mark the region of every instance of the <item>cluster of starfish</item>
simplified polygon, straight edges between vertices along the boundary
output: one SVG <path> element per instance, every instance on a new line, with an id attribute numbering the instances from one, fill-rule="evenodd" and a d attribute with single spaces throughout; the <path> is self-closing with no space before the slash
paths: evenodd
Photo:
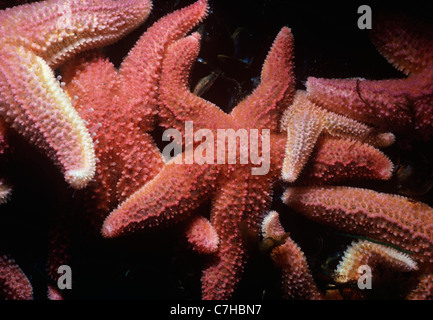
<path id="1" fill-rule="evenodd" d="M 249 256 L 244 230 L 270 240 L 271 258 L 282 271 L 282 290 L 286 298 L 316 299 L 331 298 L 317 287 L 303 252 L 283 228 L 275 211 L 270 212 L 274 187 L 281 180 L 290 185 L 281 197 L 285 204 L 311 219 L 366 239 L 350 246 L 333 274 L 335 283 L 349 283 L 359 280 L 358 267 L 366 264 L 374 271 L 382 265 L 398 271 L 415 272 L 419 282 L 407 297 L 411 299 L 433 299 L 433 209 L 415 200 L 365 189 L 328 185 L 352 179 L 389 179 L 393 173 L 393 164 L 377 147 L 388 147 L 397 138 L 387 130 L 429 139 L 433 131 L 433 65 L 428 52 L 433 46 L 432 28 L 405 19 L 403 24 L 389 17 L 374 30 L 373 41 L 381 53 L 407 74 L 407 78 L 394 80 L 330 79 L 308 78 L 305 91 L 296 91 L 293 61 L 294 40 L 290 29 L 284 26 L 277 35 L 264 62 L 258 86 L 228 114 L 212 103 L 192 93 L 189 88 L 190 71 L 199 53 L 201 36 L 198 32 L 187 34 L 209 14 L 207 0 L 200 0 L 157 21 L 142 35 L 117 69 L 99 50 L 88 51 L 114 42 L 146 20 L 152 8 L 151 0 L 97 1 L 47 1 L 20 6 L 0 12 L 0 118 L 0 156 L 7 147 L 7 130 L 14 130 L 46 153 L 61 170 L 67 183 L 76 189 L 82 212 L 78 217 L 97 237 L 112 238 L 186 221 L 186 238 L 194 250 L 210 257 L 202 276 L 202 299 L 230 299 L 240 281 Z M 237 155 L 235 163 L 215 164 L 207 159 L 219 156 L 217 143 L 204 146 L 184 128 L 187 122 L 192 122 L 195 129 L 217 137 L 219 130 L 246 131 L 251 138 L 258 129 L 260 144 L 247 144 L 248 155 L 258 150 L 269 153 L 269 171 L 262 175 L 253 175 L 256 164 L 239 162 L 241 155 Z M 10 256 L 0 253 L 0 293 L 7 299 L 32 299 L 31 283 Z M 55 281 L 59 265 L 71 263 L 69 234 L 76 231 L 61 214 L 54 221 L 47 264 L 48 274 Z M 157 125 L 180 132 L 184 151 L 168 161 L 164 159 L 151 133 Z M 11 192 L 9 185 L 0 179 L 0 202 L 5 201 Z M 200 215 L 198 208 L 207 201 L 211 203 L 210 218 Z M 188 150 L 203 157 L 203 163 L 190 162 Z M 60 292 L 50 283 L 49 298 L 61 298 Z M 236 144 L 224 150 L 224 159 L 237 148 Z M 400 49 L 402 39 L 409 39 L 406 50 Z M 56 68 L 60 70 L 62 83 L 53 75 Z M 424 30 L 420 36 L 414 37 L 415 30 Z"/>

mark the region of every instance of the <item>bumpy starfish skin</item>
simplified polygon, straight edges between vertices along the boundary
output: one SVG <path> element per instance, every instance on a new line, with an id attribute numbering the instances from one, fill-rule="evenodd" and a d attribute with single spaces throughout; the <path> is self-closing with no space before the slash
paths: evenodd
<path id="1" fill-rule="evenodd" d="M 33 289 L 28 279 L 21 269 L 17 266 L 14 260 L 4 254 L 0 254 L 0 295 L 3 299 L 10 300 L 29 300 L 33 299 Z"/>
<path id="2" fill-rule="evenodd" d="M 47 152 L 49 156 L 59 163 L 64 172 L 66 181 L 76 188 L 83 188 L 93 176 L 95 168 L 94 146 L 82 120 L 73 108 L 69 99 L 56 80 L 52 69 L 79 51 L 105 45 L 113 42 L 138 26 L 149 14 L 151 7 L 150 1 L 64 1 L 53 0 L 25 5 L 4 10 L 0 14 L 0 116 L 12 127 L 32 142 Z"/>
<path id="3" fill-rule="evenodd" d="M 408 255 L 391 247 L 375 243 L 365 240 L 360 240 L 360 241 L 352 243 L 345 251 L 342 259 L 336 269 L 333 276 L 336 282 L 345 283 L 349 281 L 357 281 L 361 274 L 358 270 L 363 265 L 369 266 L 372 270 L 373 280 L 375 277 L 374 269 L 379 265 L 385 265 L 396 271 L 401 271 L 405 272 L 409 271 L 413 271 L 418 269 L 416 262 Z"/>
<path id="4" fill-rule="evenodd" d="M 289 237 L 285 238 L 286 234 L 280 223 L 278 213 L 272 210 L 263 220 L 262 227 L 262 234 L 264 238 L 268 237 L 276 241 L 284 241 L 282 244 L 274 248 L 271 252 L 271 257 L 276 265 L 282 269 L 282 290 L 285 299 L 300 299 L 321 300 L 322 296 L 313 279 L 306 259 L 300 247 Z"/>
<path id="5" fill-rule="evenodd" d="M 433 63 L 433 59 L 429 49 L 433 48 L 433 29 L 431 24 L 421 20 L 412 19 L 406 16 L 397 14 L 382 14 L 377 15 L 377 23 L 375 23 L 374 32 L 370 33 L 371 40 L 381 54 L 399 70 L 407 75 L 412 74 L 420 73 Z M 404 47 L 401 45 L 404 40 Z"/>
<path id="6" fill-rule="evenodd" d="M 386 155 L 377 149 L 367 144 L 352 140 L 331 137 L 327 138 L 321 137 L 317 142 L 310 159 L 297 182 L 301 184 L 320 184 L 352 179 L 374 179 L 387 180 L 391 177 L 393 170 L 393 165 Z"/>
<path id="7" fill-rule="evenodd" d="M 334 113 L 324 110 L 308 100 L 306 92 L 302 91 L 297 91 L 293 103 L 285 112 L 281 121 L 281 128 L 287 132 L 287 152 L 284 161 L 282 173 L 283 179 L 289 182 L 295 182 L 308 159 L 316 144 L 317 140 L 321 134 L 326 134 L 339 137 L 346 137 L 360 140 L 378 146 L 386 146 L 392 144 L 394 140 L 394 136 L 390 133 L 377 133 L 370 127 L 364 124 Z"/>
<path id="8" fill-rule="evenodd" d="M 407 299 L 410 300 L 433 300 L 433 274 L 431 273 L 427 273 L 420 276 L 418 286 L 408 295 Z"/>
<path id="9" fill-rule="evenodd" d="M 163 58 L 169 45 L 182 37 L 201 22 L 207 14 L 208 5 L 206 0 L 199 0 L 191 5 L 180 10 L 174 12 L 163 17 L 148 29 L 140 38 L 124 60 L 119 71 L 121 78 L 121 91 L 128 95 L 128 107 L 127 114 L 129 114 L 131 122 L 138 123 L 142 129 L 147 131 L 152 129 L 157 110 L 156 106 L 158 102 L 158 91 L 162 67 Z"/>
<path id="10" fill-rule="evenodd" d="M 120 235 L 134 230 L 184 218 L 207 199 L 212 198 L 211 222 L 215 229 L 220 240 L 218 251 L 211 266 L 205 270 L 202 280 L 203 286 L 203 299 L 224 299 L 230 297 L 239 279 L 247 257 L 239 225 L 244 224 L 254 232 L 258 232 L 260 217 L 269 205 L 273 182 L 278 178 L 285 138 L 284 136 L 271 134 L 271 157 L 270 172 L 265 175 L 251 175 L 251 165 L 176 164 L 176 157 L 155 178 L 125 201 L 119 208 L 111 213 L 104 223 L 103 235 L 109 237 Z M 256 118 L 257 110 L 247 116 L 242 112 L 242 120 L 231 114 L 226 114 L 212 104 L 192 94 L 187 87 L 189 70 L 198 53 L 199 41 L 197 33 L 179 41 L 170 48 L 163 69 L 163 76 L 161 82 L 161 96 L 166 110 L 163 114 L 167 127 L 182 128 L 185 121 L 192 120 L 196 129 L 250 128 L 255 128 L 273 122 L 269 129 L 275 132 L 278 127 L 278 121 L 272 121 L 275 113 L 281 113 L 284 104 L 290 101 L 293 91 L 293 80 L 291 56 L 292 48 L 292 37 L 289 29 L 283 28 L 277 37 L 266 60 L 262 82 L 248 99 L 260 110 L 261 118 Z M 274 152 L 281 153 L 277 157 Z"/>
<path id="11" fill-rule="evenodd" d="M 95 215 L 99 216 L 99 222 L 120 201 L 127 195 L 131 194 L 137 187 L 146 182 L 158 172 L 162 165 L 162 159 L 160 153 L 149 134 L 140 130 L 134 123 L 129 122 L 129 114 L 124 111 L 128 109 L 128 101 L 122 100 L 123 94 L 119 92 L 121 79 L 113 65 L 99 54 L 84 55 L 66 67 L 64 71 L 66 85 L 65 89 L 72 99 L 74 106 L 80 115 L 87 123 L 88 128 L 94 138 L 97 161 L 95 178 L 84 191 L 85 199 L 92 199 L 91 203 L 85 202 L 89 210 Z"/>
<path id="12" fill-rule="evenodd" d="M 433 261 L 433 209 L 425 204 L 400 196 L 381 193 L 365 189 L 345 187 L 322 187 L 312 186 L 307 188 L 301 187 L 292 187 L 286 190 L 282 198 L 284 202 L 297 211 L 316 221 L 330 225 L 346 232 L 350 232 L 392 245 L 412 253 L 412 258 L 418 263 L 420 268 L 430 268 Z"/>
<path id="13" fill-rule="evenodd" d="M 160 67 L 168 44 L 185 34 L 188 30 L 197 25 L 206 14 L 207 8 L 207 1 L 199 0 L 194 4 L 161 18 L 141 36 L 118 70 L 101 53 L 93 52 L 84 54 L 71 61 L 62 68 L 65 90 L 71 99 L 74 107 L 85 121 L 86 125 L 94 140 L 97 160 L 95 177 L 78 198 L 81 199 L 86 210 L 85 214 L 79 223 L 93 235 L 95 228 L 99 231 L 103 220 L 112 209 L 158 173 L 163 165 L 162 157 L 151 136 L 148 132 L 152 125 L 157 101 L 157 91 L 161 72 Z M 51 247 L 48 262 L 48 271 L 52 278 L 58 277 L 57 269 L 60 264 L 69 264 L 70 258 L 67 248 L 70 238 L 70 221 L 65 217 L 54 220 L 54 228 L 51 233 Z M 56 291 L 50 289 L 50 294 Z"/>
<path id="14" fill-rule="evenodd" d="M 243 101 L 228 115 L 215 105 L 192 94 L 188 87 L 188 75 L 193 62 L 197 57 L 199 49 L 199 36 L 195 34 L 181 40 L 170 46 L 163 65 L 163 72 L 160 84 L 160 97 L 163 107 L 160 112 L 161 124 L 167 128 L 175 128 L 183 133 L 185 148 L 191 146 L 190 137 L 185 128 L 186 121 L 193 121 L 194 130 L 207 129 L 217 136 L 217 129 L 247 129 L 266 128 L 270 130 L 270 171 L 264 175 L 251 175 L 253 165 L 249 164 L 230 164 L 222 165 L 210 163 L 198 164 L 187 164 L 188 153 L 184 152 L 169 162 L 156 177 L 132 195 L 107 217 L 101 230 L 105 237 L 113 237 L 187 218 L 202 202 L 212 199 L 211 222 L 219 238 L 218 250 L 214 257 L 213 264 L 205 270 L 202 280 L 203 288 L 203 299 L 223 299 L 231 296 L 242 272 L 247 256 L 241 229 L 242 224 L 254 232 L 258 232 L 261 215 L 266 211 L 270 203 L 273 183 L 279 178 L 286 142 L 286 135 L 278 132 L 279 119 L 276 115 L 281 114 L 284 107 L 290 103 L 294 93 L 294 84 L 291 59 L 292 38 L 289 29 L 283 28 L 277 37 L 264 64 L 261 82 L 251 95 Z M 194 143 L 194 153 L 202 146 Z M 217 143 L 210 154 L 217 154 Z M 324 138 L 324 145 L 334 143 Z M 340 165 L 338 160 L 328 166 Z M 254 147 L 250 143 L 248 151 Z M 247 105 L 251 106 L 249 114 Z M 383 167 L 375 170 L 383 171 Z"/>
<path id="15" fill-rule="evenodd" d="M 95 179 L 86 191 L 91 194 L 95 208 L 103 217 L 116 205 L 121 202 L 158 173 L 162 166 L 161 155 L 148 131 L 152 127 L 153 115 L 156 111 L 157 95 L 161 72 L 161 65 L 168 45 L 182 36 L 201 21 L 207 12 L 207 1 L 200 0 L 190 6 L 174 12 L 160 19 L 142 35 L 121 65 L 119 71 L 115 70 L 114 66 L 100 55 L 94 54 L 81 57 L 64 68 L 65 88 L 80 115 L 84 119 L 96 142 L 96 153 L 98 160 Z M 143 121 L 150 125 L 143 127 Z"/>
<path id="16" fill-rule="evenodd" d="M 310 77 L 306 84 L 309 99 L 321 106 L 331 111 L 349 116 L 354 119 L 375 125 L 382 129 L 389 129 L 399 133 L 414 135 L 427 140 L 433 135 L 433 60 L 429 54 L 433 49 L 433 25 L 409 20 L 407 17 L 385 17 L 376 19 L 372 39 L 379 51 L 400 70 L 410 75 L 406 78 L 382 80 L 348 79 L 326 79 Z"/>
<path id="17" fill-rule="evenodd" d="M 212 225 L 209 220 L 201 216 L 196 216 L 190 223 L 186 231 L 187 241 L 192 245 L 193 249 L 200 253 L 210 254 L 216 252 L 218 248 L 219 239 L 216 231 Z"/>

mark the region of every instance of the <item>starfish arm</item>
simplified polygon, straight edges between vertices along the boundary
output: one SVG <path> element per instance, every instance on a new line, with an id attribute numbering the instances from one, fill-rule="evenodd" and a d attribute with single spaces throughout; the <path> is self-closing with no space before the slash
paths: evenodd
<path id="1" fill-rule="evenodd" d="M 377 179 L 386 180 L 390 179 L 393 171 L 393 164 L 381 151 L 367 144 L 352 140 L 324 136 L 319 139 L 309 161 L 301 175 L 297 181 L 301 184 L 307 182 L 311 184 L 335 182 L 351 179 Z"/>
<path id="2" fill-rule="evenodd" d="M 279 219 L 279 215 L 276 211 L 272 211 L 267 214 L 263 220 L 261 228 L 261 230 L 263 238 L 271 238 L 279 240 L 283 238 L 286 234 L 286 233 L 281 224 Z"/>
<path id="3" fill-rule="evenodd" d="M 336 282 L 343 283 L 350 281 L 358 281 L 359 276 L 361 275 L 358 270 L 362 265 L 367 265 L 374 271 L 378 265 L 385 265 L 395 271 L 400 271 L 405 272 L 418 270 L 417 263 L 407 254 L 385 245 L 375 243 L 365 240 L 361 240 L 357 242 L 353 242 L 345 251 L 343 257 L 337 267 L 333 276 Z"/>
<path id="4" fill-rule="evenodd" d="M 286 153 L 284 159 L 282 170 L 282 179 L 289 182 L 294 182 L 298 177 L 309 158 L 313 150 L 317 140 L 323 129 L 320 119 L 312 112 L 307 112 L 303 113 L 298 113 L 294 114 L 287 128 L 287 140 L 285 149 Z"/>
<path id="5" fill-rule="evenodd" d="M 316 285 L 312 276 L 306 259 L 301 249 L 291 238 L 287 238 L 283 244 L 273 249 L 271 253 L 271 257 L 276 265 L 282 269 L 282 288 L 283 294 L 285 299 L 312 300 L 323 300 L 322 295 Z"/>
<path id="6" fill-rule="evenodd" d="M 198 252 L 206 254 L 215 253 L 218 248 L 219 239 L 216 231 L 212 225 L 209 220 L 201 216 L 198 216 L 193 218 L 188 227 L 186 231 L 187 240 L 191 244 L 193 249 Z"/>
<path id="7" fill-rule="evenodd" d="M 245 234 L 252 234 L 258 236 L 262 216 L 268 209 L 271 199 L 271 184 L 266 176 L 251 176 L 247 166 L 245 171 L 240 168 L 230 176 L 229 180 L 222 182 L 221 187 L 213 198 L 211 216 L 211 222 L 218 234 L 220 241 L 218 251 L 211 265 L 203 271 L 202 282 L 202 298 L 206 300 L 219 299 L 228 299 L 234 291 L 241 277 L 247 257 L 247 249 L 245 245 Z"/>
<path id="8" fill-rule="evenodd" d="M 18 265 L 17 265 L 13 259 L 4 254 L 0 254 L 0 296 L 7 300 L 33 300 L 33 289 L 29 280 Z"/>
<path id="9" fill-rule="evenodd" d="M 160 95 L 161 103 L 163 107 L 160 112 L 161 124 L 167 128 L 174 128 L 184 133 L 185 121 L 193 121 L 194 127 L 213 129 L 221 129 L 229 127 L 232 122 L 230 116 L 222 111 L 219 107 L 191 93 L 188 87 L 188 80 L 190 69 L 198 54 L 200 48 L 199 43 L 199 34 L 193 33 L 192 35 L 177 41 L 168 48 L 167 54 L 163 64 L 163 68 L 160 86 Z"/>
<path id="10" fill-rule="evenodd" d="M 375 133 L 372 128 L 353 120 L 322 109 L 310 101 L 304 91 L 298 91 L 295 96 L 293 103 L 285 112 L 281 120 L 281 125 L 283 130 L 287 131 L 286 155 L 285 155 L 282 173 L 283 180 L 293 182 L 297 179 L 299 175 L 309 158 L 316 144 L 318 138 L 322 133 L 340 137 L 348 137 L 368 142 L 372 144 L 381 146 L 391 144 L 394 140 L 394 136 L 390 133 Z"/>
<path id="11" fill-rule="evenodd" d="M 182 37 L 194 27 L 203 20 L 207 13 L 207 0 L 200 0 L 191 5 L 167 15 L 160 19 L 143 34 L 123 62 L 119 70 L 120 75 L 122 79 L 122 92 L 128 96 L 128 101 L 129 113 L 132 121 L 136 123 L 140 122 L 140 126 L 146 128 L 151 128 L 156 112 L 156 108 L 158 97 L 158 90 L 162 68 L 162 63 L 169 45 Z"/>
<path id="12" fill-rule="evenodd" d="M 246 98 L 235 107 L 230 114 L 241 123 L 244 122 L 246 126 L 253 128 L 263 128 L 270 129 L 276 132 L 279 128 L 275 127 L 279 120 L 283 109 L 292 102 L 295 88 L 293 66 L 293 37 L 290 29 L 284 26 L 281 30 L 274 41 L 262 68 L 261 79 L 260 83 L 251 95 Z"/>
<path id="13" fill-rule="evenodd" d="M 420 276 L 418 286 L 408 295 L 407 299 L 410 300 L 433 300 L 433 273 L 427 273 Z"/>
<path id="14" fill-rule="evenodd" d="M 400 80 L 376 80 L 354 79 L 328 79 L 309 77 L 306 83 L 308 97 L 311 101 L 328 110 L 341 115 L 343 114 L 358 121 L 364 122 L 375 125 L 382 129 L 388 129 L 402 131 L 407 130 L 413 127 L 413 120 L 408 105 L 409 97 L 411 96 L 410 87 Z"/>
<path id="15" fill-rule="evenodd" d="M 433 209 L 425 204 L 411 201 L 407 198 L 400 196 L 381 193 L 365 189 L 346 187 L 293 187 L 286 190 L 282 198 L 285 203 L 299 212 L 316 221 L 330 225 L 336 228 L 368 237 L 374 240 L 383 242 L 413 253 L 414 259 L 421 264 L 433 262 L 433 240 L 432 236 L 433 220 Z"/>
<path id="16" fill-rule="evenodd" d="M 31 52 L 21 48 L 14 49 L 9 47 L 7 51 L 4 47 L 0 55 L 1 64 L 0 71 L 0 115 L 16 130 L 41 148 L 47 150 L 50 157 L 59 163 L 64 172 L 66 181 L 76 188 L 83 188 L 94 175 L 95 166 L 94 147 L 89 134 L 82 120 L 72 106 L 68 97 L 55 79 L 53 72 L 43 60 Z"/>
<path id="17" fill-rule="evenodd" d="M 374 27 L 370 34 L 371 40 L 379 52 L 391 63 L 399 70 L 407 74 L 418 73 L 428 66 L 432 64 L 433 60 L 430 53 L 433 47 L 433 24 L 428 22 L 411 18 L 405 15 L 394 15 L 379 14 L 374 20 Z"/>
<path id="18" fill-rule="evenodd" d="M 95 178 L 84 191 L 84 196 L 92 200 L 85 202 L 86 210 L 91 212 L 96 224 L 100 224 L 105 216 L 117 203 L 116 198 L 116 179 L 112 176 L 119 173 L 121 161 L 117 147 L 125 141 L 124 136 L 126 132 L 116 129 L 128 125 L 122 120 L 121 106 L 117 96 L 119 85 L 119 80 L 117 72 L 112 63 L 98 52 L 90 52 L 78 56 L 62 68 L 62 72 L 66 91 L 73 103 L 74 107 L 85 122 L 95 142 L 95 151 L 97 159 Z"/>
<path id="19" fill-rule="evenodd" d="M 82 0 L 63 1 L 59 0 L 50 0 L 42 2 L 19 6 L 3 11 L 0 30 L 1 42 L 26 48 L 46 61 L 49 66 L 54 68 L 78 52 L 107 45 L 114 42 L 140 25 L 150 13 L 152 5 L 150 0 L 128 0 L 122 1 L 104 0 L 100 1 Z"/>
<path id="20" fill-rule="evenodd" d="M 48 300 L 59 301 L 65 300 L 64 299 L 61 293 L 58 288 L 50 284 L 49 283 L 47 290 L 47 296 Z"/>
<path id="21" fill-rule="evenodd" d="M 163 168 L 163 158 L 151 135 L 143 132 L 137 128 L 131 128 L 124 146 L 121 150 L 120 155 L 123 166 L 119 180 L 116 187 L 117 191 L 117 198 L 119 202 L 123 202 L 128 197 L 153 178 Z"/>
<path id="22" fill-rule="evenodd" d="M 172 162 L 168 163 L 156 176 L 127 199 L 115 210 L 108 216 L 104 222 L 102 229 L 103 236 L 109 238 L 119 236 L 126 233 L 148 227 L 152 227 L 167 223 L 173 220 L 179 220 L 185 218 L 205 200 L 215 187 L 218 169 L 213 166 L 194 164 L 188 165 L 175 163 L 176 157 Z"/>
<path id="23" fill-rule="evenodd" d="M 430 139 L 433 135 L 433 64 L 423 71 L 409 78 L 410 85 L 418 89 L 413 98 L 412 97 L 415 122 L 415 131 L 426 141 Z"/>

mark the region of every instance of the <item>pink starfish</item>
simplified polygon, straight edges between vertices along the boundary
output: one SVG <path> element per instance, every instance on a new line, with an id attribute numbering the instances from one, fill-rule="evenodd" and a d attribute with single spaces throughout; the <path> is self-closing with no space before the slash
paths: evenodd
<path id="1" fill-rule="evenodd" d="M 97 161 L 95 177 L 80 196 L 86 212 L 80 219 L 84 219 L 87 223 L 79 222 L 90 232 L 99 231 L 103 220 L 112 209 L 158 173 L 163 165 L 162 156 L 149 132 L 152 130 L 158 102 L 158 90 L 162 64 L 168 45 L 185 34 L 200 22 L 207 13 L 207 1 L 200 0 L 191 5 L 167 15 L 159 20 L 142 35 L 122 63 L 118 71 L 102 54 L 95 52 L 83 55 L 65 65 L 62 69 L 65 85 L 65 90 L 71 99 L 74 107 L 85 121 L 88 129 L 94 139 Z M 50 277 L 58 277 L 57 267 L 69 259 L 65 244 L 70 240 L 64 235 L 70 232 L 70 223 L 56 219 L 55 228 L 52 232 L 51 251 L 48 264 Z"/>
<path id="2" fill-rule="evenodd" d="M 203 299 L 227 299 L 231 296 L 241 276 L 248 254 L 242 234 L 242 225 L 247 226 L 253 232 L 258 233 L 262 216 L 270 204 L 273 184 L 279 179 L 286 142 L 286 135 L 279 132 L 279 123 L 283 109 L 290 103 L 294 93 L 294 84 L 291 58 L 293 45 L 290 30 L 284 27 L 277 36 L 264 64 L 259 86 L 229 114 L 222 112 L 217 106 L 192 94 L 187 87 L 189 70 L 199 51 L 199 39 L 197 34 L 181 39 L 170 47 L 164 62 L 160 96 L 164 107 L 160 114 L 162 124 L 168 128 L 175 128 L 183 132 L 186 140 L 189 134 L 184 130 L 185 121 L 192 121 L 195 129 L 207 129 L 216 134 L 218 129 L 270 129 L 270 171 L 264 175 L 252 175 L 251 170 L 255 166 L 251 164 L 189 164 L 185 153 L 179 155 L 164 166 L 157 176 L 132 195 L 110 214 L 104 223 L 102 232 L 105 237 L 114 237 L 184 219 L 192 215 L 199 205 L 208 199 L 212 201 L 210 224 L 204 219 L 194 220 L 187 234 L 196 247 L 208 252 L 214 252 L 212 263 L 204 272 L 202 279 Z M 205 232 L 200 233 L 199 225 L 205 225 Z M 195 144 L 194 152 L 200 149 L 200 145 Z M 213 247 L 218 240 L 217 250 Z M 234 148 L 224 152 L 232 152 Z"/>
<path id="3" fill-rule="evenodd" d="M 428 140 L 433 134 L 433 61 L 429 53 L 433 50 L 433 25 L 414 21 L 406 17 L 398 16 L 379 16 L 374 22 L 375 26 L 372 31 L 372 41 L 383 55 L 400 70 L 407 74 L 408 78 L 383 80 L 347 79 L 326 79 L 310 77 L 306 84 L 309 99 L 327 109 L 363 122 L 373 124 L 380 128 L 421 138 Z"/>
<path id="4" fill-rule="evenodd" d="M 151 1 L 113 1 L 105 0 L 98 3 L 91 1 L 68 1 L 51 0 L 19 6 L 0 11 L 0 115 L 8 125 L 42 149 L 60 166 L 65 175 L 66 181 L 76 188 L 83 188 L 93 176 L 95 169 L 94 146 L 84 123 L 72 106 L 69 99 L 55 79 L 53 69 L 78 52 L 112 43 L 135 28 L 145 20 L 151 9 Z"/>

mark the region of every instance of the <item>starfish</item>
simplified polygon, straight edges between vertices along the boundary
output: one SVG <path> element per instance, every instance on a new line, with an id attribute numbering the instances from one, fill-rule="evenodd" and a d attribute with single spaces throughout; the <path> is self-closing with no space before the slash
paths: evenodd
<path id="1" fill-rule="evenodd" d="M 306 259 L 303 253 L 299 247 L 289 236 L 284 230 L 280 222 L 278 212 L 272 211 L 267 214 L 262 223 L 262 235 L 265 242 L 271 241 L 279 244 L 273 248 L 271 252 L 271 257 L 275 264 L 282 269 L 282 288 L 283 294 L 286 299 L 317 300 L 323 299 L 322 294 L 317 287 L 312 276 Z"/>
<path id="2" fill-rule="evenodd" d="M 207 1 L 200 0 L 191 5 L 167 15 L 159 20 L 142 35 L 117 70 L 111 62 L 100 53 L 96 52 L 86 53 L 72 60 L 61 69 L 65 83 L 65 89 L 79 115 L 86 121 L 86 125 L 94 140 L 97 160 L 95 177 L 79 196 L 85 208 L 84 214 L 79 223 L 85 230 L 91 233 L 100 229 L 102 222 L 111 210 L 159 172 L 163 164 L 162 156 L 149 132 L 152 128 L 158 101 L 157 89 L 159 85 L 162 62 L 168 45 L 185 34 L 200 22 L 207 13 Z M 48 266 L 49 275 L 53 278 L 57 277 L 57 267 L 70 259 L 66 244 L 70 239 L 64 235 L 70 233 L 70 224 L 64 217 L 54 222 Z"/>
<path id="3" fill-rule="evenodd" d="M 424 203 L 414 201 L 405 197 L 382 193 L 367 189 L 347 187 L 325 187 L 311 186 L 309 187 L 292 187 L 287 189 L 282 198 L 284 202 L 297 211 L 319 222 L 326 223 L 348 232 L 354 232 L 363 236 L 370 237 L 375 240 L 390 244 L 407 251 L 412 252 L 415 259 L 422 266 L 433 262 L 433 240 L 432 233 L 433 209 Z"/>
<path id="4" fill-rule="evenodd" d="M 64 173 L 66 181 L 74 188 L 82 188 L 93 178 L 95 169 L 95 160 L 93 143 L 84 123 L 72 106 L 69 99 L 54 76 L 54 69 L 78 52 L 112 43 L 140 25 L 147 17 L 151 8 L 150 1 L 69 1 L 51 0 L 19 6 L 0 11 L 0 59 L 1 63 L 0 74 L 0 115 L 8 125 L 44 151 L 59 165 Z"/>
<path id="5" fill-rule="evenodd" d="M 307 95 L 305 91 L 297 91 L 292 105 L 285 111 L 281 121 L 281 129 L 287 132 L 287 150 L 282 171 L 283 180 L 290 182 L 294 182 L 298 177 L 300 173 L 310 156 L 320 135 L 326 134 L 337 137 L 344 137 L 359 140 L 377 146 L 388 146 L 394 142 L 394 135 L 391 133 L 376 133 L 374 129 L 364 124 L 346 117 L 324 110 L 308 100 Z"/>
<path id="6" fill-rule="evenodd" d="M 433 25 L 418 21 L 414 21 L 404 16 L 379 16 L 375 21 L 375 26 L 372 31 L 372 40 L 379 52 L 400 70 L 408 76 L 401 79 L 370 80 L 358 78 L 348 79 L 325 79 L 312 77 L 308 78 L 306 85 L 309 100 L 329 110 L 369 124 L 375 125 L 379 128 L 427 140 L 433 135 L 433 61 L 429 54 L 433 49 Z"/>
<path id="7" fill-rule="evenodd" d="M 391 178 L 394 166 L 390 159 L 380 151 L 368 144 L 355 140 L 332 137 L 322 137 L 319 138 L 308 162 L 302 173 L 296 181 L 296 183 L 302 185 L 309 184 L 326 184 L 347 181 L 351 179 L 368 179 L 387 180 Z"/>
<path id="8" fill-rule="evenodd" d="M 162 224 L 172 220 L 186 219 L 205 199 L 212 199 L 211 222 L 220 240 L 213 264 L 204 271 L 202 279 L 204 299 L 226 299 L 231 296 L 242 272 L 247 256 L 240 229 L 242 222 L 254 231 L 258 232 L 260 217 L 270 203 L 273 182 L 279 177 L 278 163 L 281 158 L 272 153 L 270 157 L 270 169 L 267 175 L 251 175 L 252 165 L 218 165 L 191 163 L 175 164 L 186 155 L 180 154 L 165 166 L 156 177 L 130 197 L 108 216 L 104 223 L 102 232 L 105 237 L 115 237 L 135 230 Z M 284 136 L 278 137 L 278 121 L 283 107 L 292 100 L 294 84 L 292 68 L 292 36 L 289 28 L 283 28 L 276 38 L 263 66 L 260 85 L 229 114 L 225 113 L 216 106 L 192 94 L 186 86 L 190 67 L 198 54 L 199 46 L 199 36 L 194 34 L 177 42 L 170 47 L 163 68 L 163 75 L 161 81 L 161 96 L 165 111 L 161 110 L 162 123 L 168 127 L 182 129 L 184 121 L 193 120 L 195 128 L 209 128 L 214 131 L 225 128 L 270 129 L 271 152 L 284 150 Z"/>
<path id="9" fill-rule="evenodd" d="M 12 258 L 4 254 L 0 254 L 0 295 L 3 299 L 8 300 L 33 300 L 33 289 L 28 278 L 21 269 L 15 262 Z"/>
<path id="10" fill-rule="evenodd" d="M 335 271 L 333 276 L 336 282 L 341 283 L 346 283 L 352 281 L 358 281 L 360 275 L 359 271 L 359 267 L 366 265 L 372 269 L 372 275 L 374 278 L 374 270 L 380 265 L 385 265 L 396 271 L 404 271 L 402 272 L 414 271 L 418 269 L 417 263 L 407 254 L 394 248 L 380 244 L 365 240 L 360 240 L 357 242 L 353 242 L 345 251 L 342 258 Z"/>
<path id="11" fill-rule="evenodd" d="M 346 187 L 324 187 L 312 186 L 310 187 L 292 187 L 286 190 L 282 198 L 285 203 L 299 212 L 314 220 L 334 227 L 338 229 L 353 233 L 392 246 L 410 253 L 410 257 L 417 265 L 420 273 L 419 286 L 409 298 L 420 296 L 431 296 L 431 286 L 426 286 L 426 281 L 431 274 L 433 259 L 433 209 L 427 205 L 402 196 L 387 194 L 365 189 Z M 415 269 L 415 265 L 406 259 L 407 268 Z"/>
<path id="12" fill-rule="evenodd" d="M 173 128 L 183 133 L 184 138 L 182 142 L 186 150 L 192 146 L 193 153 L 203 155 L 203 146 L 188 142 L 189 134 L 185 128 L 186 121 L 192 121 L 195 129 L 207 129 L 213 134 L 217 134 L 219 129 L 245 129 L 250 132 L 254 129 L 269 129 L 270 155 L 269 173 L 262 175 L 252 175 L 253 164 L 218 164 L 190 162 L 187 151 L 178 155 L 166 164 L 157 176 L 132 195 L 107 217 L 103 225 L 102 232 L 103 236 L 110 238 L 184 219 L 192 215 L 201 203 L 210 199 L 212 203 L 210 222 L 200 219 L 191 222 L 187 235 L 198 251 L 213 252 L 213 263 L 205 270 L 202 279 L 203 299 L 225 299 L 231 297 L 240 278 L 248 256 L 241 230 L 243 224 L 257 234 L 260 228 L 260 219 L 270 204 L 273 184 L 279 180 L 286 142 L 286 135 L 279 131 L 279 123 L 283 109 L 290 104 L 294 94 L 294 84 L 292 66 L 292 36 L 288 28 L 283 28 L 276 38 L 262 68 L 261 82 L 255 90 L 235 107 L 229 115 L 225 113 L 215 105 L 191 93 L 187 87 L 189 70 L 199 51 L 199 36 L 194 34 L 175 43 L 170 47 L 163 65 L 163 70 L 160 86 L 160 97 L 163 108 L 160 112 L 160 123 L 167 128 Z M 225 156 L 237 148 L 232 146 L 225 151 Z M 215 155 L 213 147 L 211 152 L 206 148 L 206 155 Z M 250 142 L 247 150 L 255 148 Z M 204 230 L 199 228 L 205 224 Z"/>
<path id="13" fill-rule="evenodd" d="M 421 275 L 418 280 L 419 281 L 417 287 L 412 291 L 411 291 L 407 297 L 408 300 L 432 300 L 433 298 L 433 273 L 427 273 Z"/>

